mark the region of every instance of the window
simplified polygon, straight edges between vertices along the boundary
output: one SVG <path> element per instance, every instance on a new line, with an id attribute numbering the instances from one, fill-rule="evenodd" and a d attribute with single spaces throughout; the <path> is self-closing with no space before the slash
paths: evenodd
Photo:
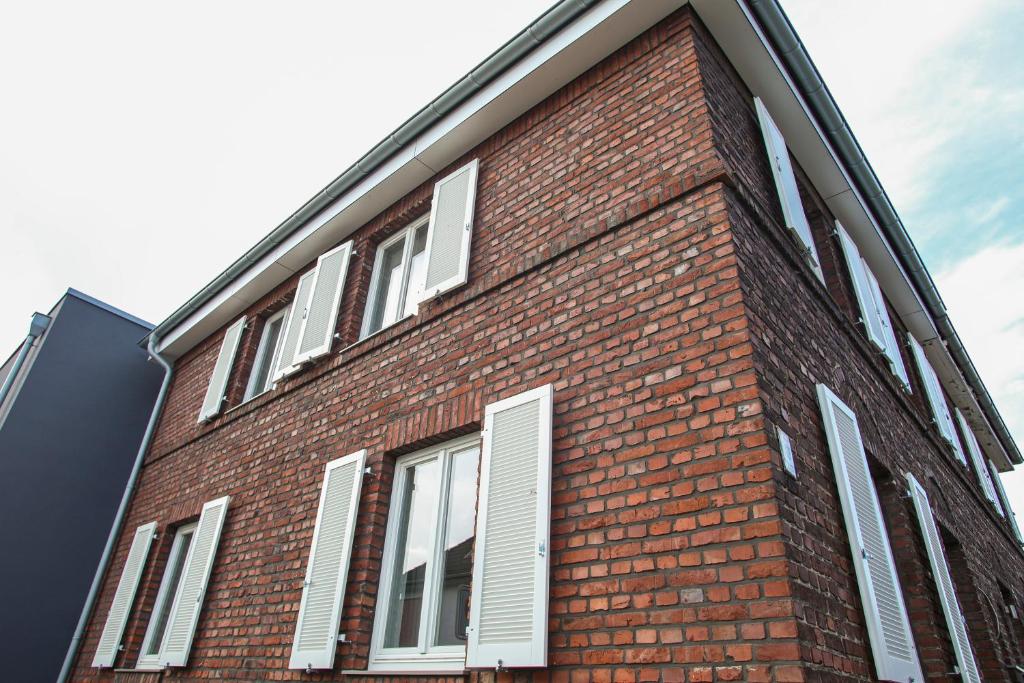
<path id="1" fill-rule="evenodd" d="M 143 643 L 142 650 L 137 665 L 138 669 L 157 669 L 162 668 L 159 662 L 159 656 L 174 596 L 177 591 L 197 524 L 192 523 L 178 528 L 175 535 Z"/>
<path id="2" fill-rule="evenodd" d="M 374 629 L 371 669 L 462 668 L 465 662 L 476 509 L 479 437 L 474 436 L 400 458 L 397 462 L 394 491 L 385 546 L 381 588 Z"/>
<path id="3" fill-rule="evenodd" d="M 265 392 L 273 387 L 272 370 L 277 364 L 283 344 L 284 337 L 282 333 L 289 307 L 285 308 L 272 315 L 265 321 L 259 345 L 246 390 L 244 400 L 248 400 Z"/>
<path id="4" fill-rule="evenodd" d="M 427 216 L 423 216 L 396 235 L 386 241 L 378 248 L 361 336 L 366 337 L 408 316 L 415 315 L 417 308 L 417 292 L 423 285 L 426 260 Z"/>

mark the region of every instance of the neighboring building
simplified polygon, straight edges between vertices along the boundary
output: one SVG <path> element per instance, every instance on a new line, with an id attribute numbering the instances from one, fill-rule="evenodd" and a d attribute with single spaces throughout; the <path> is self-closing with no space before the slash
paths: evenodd
<path id="1" fill-rule="evenodd" d="M 949 679 L 957 667 L 968 680 L 1007 681 L 1021 661 L 1024 554 L 995 470 L 1008 471 L 1022 459 L 948 321 L 926 271 L 778 5 L 770 0 L 598 0 L 560 3 L 382 143 L 152 332 L 150 342 L 174 364 L 172 383 L 130 511 L 72 672 L 75 680 L 398 680 L 499 680 L 572 681 L 836 681 Z"/>
<path id="2" fill-rule="evenodd" d="M 23 682 L 56 680 L 95 574 L 153 407 L 163 372 L 148 360 L 139 342 L 153 326 L 70 288 L 47 315 L 35 314 L 28 337 L 0 370 L 0 547 L 5 548 L 0 566 L 0 655 L 5 661 L 2 679 Z"/>

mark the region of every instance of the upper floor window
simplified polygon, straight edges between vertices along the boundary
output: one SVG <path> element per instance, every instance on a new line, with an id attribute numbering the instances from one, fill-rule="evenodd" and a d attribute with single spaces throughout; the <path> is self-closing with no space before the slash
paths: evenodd
<path id="1" fill-rule="evenodd" d="M 243 400 L 248 400 L 265 392 L 273 387 L 273 370 L 277 365 L 283 344 L 284 337 L 282 333 L 289 307 L 285 307 L 267 318 L 264 323 L 259 345 Z"/>
<path id="2" fill-rule="evenodd" d="M 377 251 L 361 336 L 366 337 L 406 317 L 416 314 L 418 298 L 423 286 L 425 273 L 428 217 L 423 216 L 380 245 Z"/>

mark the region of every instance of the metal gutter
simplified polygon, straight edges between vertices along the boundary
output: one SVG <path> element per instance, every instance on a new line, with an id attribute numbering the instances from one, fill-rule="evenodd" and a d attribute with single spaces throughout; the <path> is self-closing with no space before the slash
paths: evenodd
<path id="1" fill-rule="evenodd" d="M 411 141 L 471 97 L 534 49 L 601 0 L 561 0 L 431 102 L 426 105 L 312 198 L 166 319 L 157 325 L 151 334 L 163 336 L 206 303 L 230 283 L 340 196 L 378 168 Z"/>
<path id="2" fill-rule="evenodd" d="M 925 304 L 943 343 L 960 369 L 1013 464 L 1024 464 L 1024 459 L 959 337 L 951 321 L 934 282 L 903 224 L 818 71 L 777 0 L 745 0 L 799 89 L 865 200 Z"/>

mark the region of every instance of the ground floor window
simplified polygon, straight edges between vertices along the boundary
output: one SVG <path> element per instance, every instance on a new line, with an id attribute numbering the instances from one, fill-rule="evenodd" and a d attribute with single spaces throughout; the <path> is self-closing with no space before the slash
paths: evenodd
<path id="1" fill-rule="evenodd" d="M 138 669 L 156 669 L 161 668 L 159 657 L 172 605 L 178 588 L 197 524 L 192 523 L 179 527 L 176 531 L 160 586 L 143 643 L 141 654 L 137 664 Z"/>

